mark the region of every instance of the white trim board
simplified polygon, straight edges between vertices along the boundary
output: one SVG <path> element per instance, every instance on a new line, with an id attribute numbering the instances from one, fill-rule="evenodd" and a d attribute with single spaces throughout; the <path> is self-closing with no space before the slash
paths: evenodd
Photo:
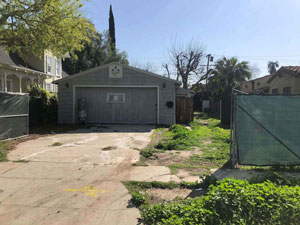
<path id="1" fill-rule="evenodd" d="M 97 87 L 102 88 L 100 87 L 107 88 L 111 88 L 109 87 L 116 88 L 151 88 L 156 88 L 157 90 L 157 124 L 159 124 L 159 90 L 159 86 L 147 86 L 149 85 L 144 86 L 126 85 L 73 85 L 73 124 L 75 124 L 75 104 L 76 89 L 78 86 L 78 88 L 82 87 L 93 88 Z"/>

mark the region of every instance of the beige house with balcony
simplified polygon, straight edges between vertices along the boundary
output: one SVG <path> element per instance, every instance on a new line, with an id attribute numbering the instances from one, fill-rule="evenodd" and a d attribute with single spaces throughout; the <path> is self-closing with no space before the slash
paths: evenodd
<path id="1" fill-rule="evenodd" d="M 7 52 L 3 47 L 0 47 L 0 92 L 17 93 L 27 93 L 27 87 L 34 83 L 38 83 L 44 88 L 52 92 L 57 92 L 57 85 L 51 83 L 52 82 L 63 77 L 68 76 L 65 72 L 62 71 L 62 59 L 54 56 L 49 51 L 45 51 L 44 55 L 41 59 L 32 55 L 28 54 L 22 58 L 15 54 Z"/>
<path id="2" fill-rule="evenodd" d="M 241 91 L 247 93 L 268 94 L 279 95 L 300 94 L 300 66 L 282 66 L 277 72 L 272 75 L 268 75 L 263 77 L 247 81 L 241 83 L 240 88 Z"/>
<path id="3" fill-rule="evenodd" d="M 247 93 L 267 92 L 268 92 L 269 87 L 268 84 L 268 80 L 270 79 L 271 75 L 267 75 L 265 76 L 251 80 L 242 82 L 240 88 L 241 91 Z"/>

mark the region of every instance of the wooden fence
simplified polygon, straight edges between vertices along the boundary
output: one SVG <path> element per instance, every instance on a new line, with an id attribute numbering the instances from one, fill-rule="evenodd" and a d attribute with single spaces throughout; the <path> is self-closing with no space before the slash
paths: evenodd
<path id="1" fill-rule="evenodd" d="M 193 99 L 191 98 L 180 97 L 176 97 L 176 123 L 183 124 L 187 124 L 192 121 L 193 121 L 194 112 L 193 103 Z"/>

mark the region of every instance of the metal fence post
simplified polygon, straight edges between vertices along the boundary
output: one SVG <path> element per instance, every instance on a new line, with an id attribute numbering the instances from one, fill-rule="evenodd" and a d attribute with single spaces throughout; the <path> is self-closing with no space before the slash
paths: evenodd
<path id="1" fill-rule="evenodd" d="M 230 158 L 232 165 L 233 169 L 234 167 L 234 161 L 233 148 L 234 144 L 233 135 L 233 91 L 232 89 L 231 96 L 231 107 L 230 122 Z"/>

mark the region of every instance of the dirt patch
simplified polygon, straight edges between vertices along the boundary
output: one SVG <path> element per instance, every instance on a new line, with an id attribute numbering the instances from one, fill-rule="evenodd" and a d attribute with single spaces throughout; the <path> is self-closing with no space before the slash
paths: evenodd
<path id="1" fill-rule="evenodd" d="M 155 204 L 163 202 L 169 202 L 174 200 L 178 198 L 184 199 L 188 197 L 192 192 L 192 190 L 188 189 L 181 189 L 178 188 L 174 189 L 147 189 L 148 199 L 150 203 L 151 204 Z"/>
<path id="2" fill-rule="evenodd" d="M 172 150 L 161 153 L 155 153 L 154 155 L 143 163 L 149 166 L 167 166 L 171 164 L 178 163 L 180 163 L 188 159 L 194 154 L 202 154 L 201 150 L 197 149 L 199 150 L 189 151 L 176 151 Z"/>

